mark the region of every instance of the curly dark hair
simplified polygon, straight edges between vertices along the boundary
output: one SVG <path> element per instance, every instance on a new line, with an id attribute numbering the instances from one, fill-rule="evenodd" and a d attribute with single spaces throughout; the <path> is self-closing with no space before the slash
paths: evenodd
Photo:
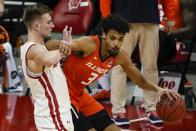
<path id="1" fill-rule="evenodd" d="M 102 31 L 107 34 L 109 31 L 110 30 L 114 30 L 120 33 L 124 34 L 128 32 L 129 32 L 129 26 L 127 21 L 123 18 L 116 14 L 111 14 L 113 15 L 109 15 L 108 17 L 101 19 L 95 28 L 94 34 L 98 35 L 102 35 Z"/>

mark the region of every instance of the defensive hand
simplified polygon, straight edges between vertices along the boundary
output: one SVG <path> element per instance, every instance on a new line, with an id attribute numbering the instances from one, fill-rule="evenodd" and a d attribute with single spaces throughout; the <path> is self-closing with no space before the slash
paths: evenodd
<path id="1" fill-rule="evenodd" d="M 63 39 L 66 44 L 71 44 L 72 42 L 72 36 L 71 35 L 72 31 L 72 27 L 71 26 L 68 30 L 68 26 L 66 25 L 63 31 Z"/>

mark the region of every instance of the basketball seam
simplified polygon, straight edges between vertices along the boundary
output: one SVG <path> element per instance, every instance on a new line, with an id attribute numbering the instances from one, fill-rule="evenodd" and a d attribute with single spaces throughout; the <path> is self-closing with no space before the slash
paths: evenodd
<path id="1" fill-rule="evenodd" d="M 165 116 L 166 108 L 168 104 L 168 102 L 166 102 L 166 104 L 164 108 L 163 115 L 162 116 L 163 120 L 165 120 Z"/>
<path id="2" fill-rule="evenodd" d="M 180 105 L 182 101 L 182 99 L 178 104 L 176 108 L 169 114 L 166 120 L 168 121 L 169 117 L 171 117 L 178 108 Z"/>
<path id="3" fill-rule="evenodd" d="M 156 109 L 156 111 L 160 116 L 158 117 L 162 118 L 162 115 L 159 109 L 160 109 L 159 107 L 157 111 L 157 107 Z M 158 102 L 158 104 L 159 104 L 159 103 Z"/>

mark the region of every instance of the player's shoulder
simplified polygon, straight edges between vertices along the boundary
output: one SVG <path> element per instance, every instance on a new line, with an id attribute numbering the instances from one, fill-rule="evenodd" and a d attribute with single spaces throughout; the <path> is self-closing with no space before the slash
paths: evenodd
<path id="1" fill-rule="evenodd" d="M 33 56 L 39 53 L 44 52 L 47 50 L 45 46 L 40 44 L 35 44 L 33 45 L 32 45 L 29 49 L 27 53 L 27 56 Z"/>
<path id="2" fill-rule="evenodd" d="M 47 48 L 43 45 L 39 44 L 35 44 L 33 45 L 29 48 L 29 51 L 32 51 L 35 52 L 33 51 L 38 52 L 46 49 Z"/>
<path id="3" fill-rule="evenodd" d="M 74 41 L 78 41 L 88 43 L 93 43 L 94 41 L 93 37 L 91 36 L 83 36 L 79 38 Z"/>

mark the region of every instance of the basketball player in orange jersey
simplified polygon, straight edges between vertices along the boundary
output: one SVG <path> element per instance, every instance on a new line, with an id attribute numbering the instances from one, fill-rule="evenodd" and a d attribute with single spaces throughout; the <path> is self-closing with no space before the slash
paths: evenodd
<path id="1" fill-rule="evenodd" d="M 36 126 L 39 131 L 74 131 L 72 120 L 71 109 L 71 104 L 69 95 L 67 87 L 66 79 L 60 65 L 59 61 L 66 56 L 60 54 L 60 51 L 57 49 L 52 51 L 48 51 L 44 44 L 44 41 L 46 38 L 51 36 L 51 32 L 54 25 L 52 22 L 51 14 L 51 10 L 46 6 L 41 4 L 29 6 L 24 10 L 23 20 L 27 28 L 28 32 L 28 41 L 21 47 L 21 51 L 22 67 L 24 74 L 26 80 L 30 88 L 34 102 L 34 117 Z M 69 48 L 65 48 L 65 52 L 67 52 Z"/>
<path id="2" fill-rule="evenodd" d="M 109 71 L 113 66 L 117 65 L 121 65 L 124 70 L 131 79 L 141 88 L 149 90 L 167 94 L 170 99 L 179 97 L 178 93 L 174 91 L 170 91 L 166 89 L 163 89 L 152 83 L 148 81 L 142 76 L 140 72 L 132 63 L 125 51 L 120 49 L 125 35 L 129 30 L 128 24 L 125 20 L 120 17 L 115 15 L 111 15 L 101 20 L 97 26 L 95 31 L 97 35 L 93 36 L 84 36 L 79 38 L 72 41 L 71 34 L 71 30 L 68 30 L 68 27 L 65 27 L 64 32 L 64 37 L 65 43 L 69 44 L 71 48 L 72 52 L 63 63 L 63 70 L 67 79 L 68 87 L 72 104 L 80 111 L 84 114 L 86 120 L 90 123 L 91 127 L 98 131 L 121 131 L 111 120 L 108 114 L 101 104 L 99 103 L 87 93 L 84 89 L 86 86 L 95 81 Z M 60 48 L 62 53 L 64 49 L 64 44 L 60 44 L 57 40 L 55 45 L 53 40 L 48 41 L 47 47 L 50 51 L 55 48 Z M 75 125 L 78 121 L 73 121 Z M 74 128 L 77 129 L 76 125 Z"/>

